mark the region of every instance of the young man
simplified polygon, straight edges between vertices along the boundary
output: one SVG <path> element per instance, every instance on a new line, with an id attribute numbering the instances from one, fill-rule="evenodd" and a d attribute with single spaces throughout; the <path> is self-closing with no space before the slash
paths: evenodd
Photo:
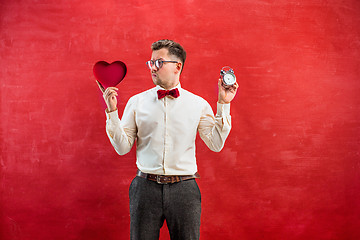
<path id="1" fill-rule="evenodd" d="M 199 239 L 200 231 L 201 195 L 195 179 L 198 177 L 195 153 L 195 138 L 198 131 L 201 138 L 210 149 L 217 152 L 221 150 L 231 129 L 230 102 L 234 97 L 238 88 L 237 84 L 229 88 L 224 87 L 220 79 L 218 83 L 219 90 L 217 108 L 217 113 L 215 117 L 209 104 L 202 98 L 182 88 L 180 84 L 180 75 L 186 59 L 186 53 L 180 44 L 170 40 L 160 40 L 153 43 L 151 60 L 147 62 L 155 87 L 130 98 L 124 110 L 123 117 L 119 119 L 117 109 L 117 88 L 113 87 L 107 88 L 103 95 L 107 106 L 107 113 L 106 130 L 111 143 L 118 154 L 122 155 L 128 153 L 136 141 L 136 151 L 138 172 L 129 188 L 131 225 L 130 230 L 131 239 L 142 240 L 154 240 L 159 238 L 159 233 L 165 218 L 172 239 Z"/>

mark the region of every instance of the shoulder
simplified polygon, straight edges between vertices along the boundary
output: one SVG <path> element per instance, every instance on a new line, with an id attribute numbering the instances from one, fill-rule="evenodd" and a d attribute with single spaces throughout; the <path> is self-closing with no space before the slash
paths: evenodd
<path id="1" fill-rule="evenodd" d="M 198 104 L 205 105 L 209 105 L 209 104 L 205 99 L 200 96 L 193 93 L 185 89 L 181 88 L 181 90 L 180 94 L 181 94 L 188 100 Z"/>
<path id="2" fill-rule="evenodd" d="M 131 97 L 130 96 L 129 102 L 136 102 L 142 100 L 148 100 L 154 97 L 155 95 L 156 89 L 155 87 L 150 89 L 149 89 L 142 92 L 136 94 Z"/>
<path id="3" fill-rule="evenodd" d="M 126 104 L 125 108 L 130 109 L 137 109 L 139 106 L 139 104 L 145 103 L 147 102 L 154 101 L 154 96 L 156 96 L 155 89 L 156 88 L 152 88 L 136 94 L 129 98 Z"/>

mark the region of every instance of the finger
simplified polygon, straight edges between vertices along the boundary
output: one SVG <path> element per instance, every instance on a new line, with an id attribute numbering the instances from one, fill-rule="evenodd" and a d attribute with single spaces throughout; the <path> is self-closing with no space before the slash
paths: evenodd
<path id="1" fill-rule="evenodd" d="M 106 98 L 112 98 L 113 97 L 118 96 L 117 92 L 113 91 L 110 91 L 106 96 Z"/>
<path id="2" fill-rule="evenodd" d="M 104 93 L 103 94 L 104 98 L 107 97 L 110 93 L 110 89 L 106 89 Z"/>
<path id="3" fill-rule="evenodd" d="M 109 87 L 105 90 L 104 95 L 107 95 L 113 92 L 116 92 L 118 89 L 114 87 Z"/>
<path id="4" fill-rule="evenodd" d="M 218 85 L 221 90 L 226 90 L 227 89 L 225 84 L 224 83 L 221 78 L 220 78 L 218 82 Z"/>
<path id="5" fill-rule="evenodd" d="M 114 87 L 108 87 L 105 91 L 105 92 L 108 91 L 118 91 L 118 88 Z"/>
<path id="6" fill-rule="evenodd" d="M 236 82 L 231 86 L 230 91 L 232 92 L 236 92 L 238 87 L 239 87 L 238 83 Z"/>
<path id="7" fill-rule="evenodd" d="M 107 93 L 103 95 L 103 96 L 105 100 L 105 101 L 109 101 L 109 99 L 112 99 L 115 95 L 117 93 L 111 92 L 107 92 Z"/>
<path id="8" fill-rule="evenodd" d="M 238 92 L 237 91 L 239 87 L 238 83 L 234 88 L 234 92 Z"/>

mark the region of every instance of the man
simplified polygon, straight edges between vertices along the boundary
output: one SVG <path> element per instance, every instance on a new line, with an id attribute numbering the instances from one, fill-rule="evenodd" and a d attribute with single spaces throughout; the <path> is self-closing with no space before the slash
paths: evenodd
<path id="1" fill-rule="evenodd" d="M 195 138 L 198 131 L 201 138 L 212 151 L 220 151 L 223 147 L 231 128 L 230 103 L 234 97 L 238 88 L 238 84 L 226 89 L 219 78 L 219 89 L 216 118 L 210 106 L 204 99 L 189 92 L 180 86 L 180 75 L 186 59 L 186 53 L 180 44 L 170 40 L 160 40 L 153 43 L 151 60 L 147 62 L 155 87 L 130 98 L 124 110 L 123 117 L 119 119 L 117 109 L 117 88 L 113 87 L 107 88 L 103 95 L 107 105 L 106 116 L 107 114 L 106 129 L 110 141 L 118 154 L 122 155 L 128 153 L 136 141 L 136 150 L 138 173 L 132 182 L 129 189 L 130 207 L 130 231 L 131 239 L 142 240 L 154 240 L 159 238 L 159 233 L 165 218 L 172 239 L 199 239 L 200 231 L 201 195 L 195 178 L 198 178 L 195 154 Z"/>

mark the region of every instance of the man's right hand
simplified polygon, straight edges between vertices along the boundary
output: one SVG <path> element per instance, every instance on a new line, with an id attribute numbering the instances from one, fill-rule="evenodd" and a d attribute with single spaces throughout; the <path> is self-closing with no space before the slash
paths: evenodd
<path id="1" fill-rule="evenodd" d="M 118 88 L 114 87 L 108 87 L 103 93 L 103 97 L 107 106 L 108 113 L 116 110 L 117 108 L 117 98 L 115 98 L 119 95 L 117 94 Z"/>

